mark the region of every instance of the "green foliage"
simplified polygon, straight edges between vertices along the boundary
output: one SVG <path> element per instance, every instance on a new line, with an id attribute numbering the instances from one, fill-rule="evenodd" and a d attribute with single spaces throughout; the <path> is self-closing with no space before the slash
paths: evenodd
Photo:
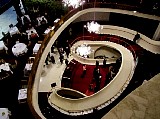
<path id="1" fill-rule="evenodd" d="M 40 12 L 48 11 L 48 12 L 52 13 L 62 11 L 60 12 L 64 12 L 65 9 L 62 7 L 62 3 L 60 1 L 50 0 L 25 0 L 24 3 L 28 11 L 29 12 L 33 12 L 33 8 L 39 7 Z"/>

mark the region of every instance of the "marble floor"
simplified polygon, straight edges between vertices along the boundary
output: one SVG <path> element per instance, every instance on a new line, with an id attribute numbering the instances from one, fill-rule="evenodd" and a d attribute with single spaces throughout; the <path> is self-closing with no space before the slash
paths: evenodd
<path id="1" fill-rule="evenodd" d="M 128 95 L 119 103 L 112 109 L 111 108 L 110 112 L 105 115 L 102 119 L 160 119 L 160 91 L 160 73 L 158 74 L 148 81 L 146 81 L 139 87 Z"/>

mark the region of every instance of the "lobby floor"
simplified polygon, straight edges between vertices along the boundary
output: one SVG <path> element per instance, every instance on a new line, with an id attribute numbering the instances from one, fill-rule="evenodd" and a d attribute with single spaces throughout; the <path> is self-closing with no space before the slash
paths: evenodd
<path id="1" fill-rule="evenodd" d="M 128 95 L 119 103 L 106 114 L 102 119 L 159 119 L 160 117 L 160 91 L 160 73 L 158 74 L 148 81 L 145 81 L 143 84 Z"/>

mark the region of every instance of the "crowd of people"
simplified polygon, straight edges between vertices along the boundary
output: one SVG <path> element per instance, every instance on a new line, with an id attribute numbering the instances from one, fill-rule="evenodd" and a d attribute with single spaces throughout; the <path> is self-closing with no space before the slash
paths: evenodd
<path id="1" fill-rule="evenodd" d="M 45 62 L 46 65 L 48 65 L 50 61 L 51 62 L 54 64 L 56 63 L 55 58 L 56 53 L 55 50 L 55 46 L 58 52 L 59 57 L 59 61 L 61 65 L 64 63 L 66 64 L 66 67 L 69 63 L 69 62 L 67 58 L 69 58 L 70 52 L 70 46 L 67 40 L 64 44 L 66 44 L 62 46 L 62 45 L 58 47 L 57 46 L 56 44 L 53 44 L 50 51 L 47 56 Z"/>
<path id="2" fill-rule="evenodd" d="M 88 87 L 88 90 L 86 92 L 87 95 L 93 94 L 99 91 L 103 86 L 107 86 L 112 80 L 115 77 L 119 70 L 121 63 L 122 60 L 121 57 L 117 59 L 115 63 L 109 64 L 108 64 L 106 59 L 103 59 L 103 61 L 101 65 L 100 64 L 98 60 L 96 60 L 95 64 L 95 68 L 93 69 L 93 76 L 91 77 L 93 77 Z M 63 75 L 62 82 L 63 86 L 69 88 L 71 88 L 72 83 L 71 78 L 73 73 L 72 73 L 73 71 L 69 65 L 68 67 L 68 61 L 67 63 L 67 67 Z M 80 78 L 83 80 L 86 76 L 87 75 L 92 75 L 92 74 L 87 74 L 88 69 L 89 71 L 87 64 L 82 64 L 82 72 Z M 102 67 L 104 71 L 105 70 L 107 71 L 106 75 L 102 74 L 104 75 L 101 74 Z M 104 81 L 105 78 L 104 84 L 102 84 L 102 77 Z"/>

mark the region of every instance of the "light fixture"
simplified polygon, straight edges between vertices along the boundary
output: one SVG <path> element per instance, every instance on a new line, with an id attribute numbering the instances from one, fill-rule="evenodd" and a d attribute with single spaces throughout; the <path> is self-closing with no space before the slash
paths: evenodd
<path id="1" fill-rule="evenodd" d="M 87 25 L 84 25 L 85 29 L 86 27 L 87 29 L 90 33 L 94 32 L 92 33 L 99 33 L 102 28 L 103 30 L 103 27 L 101 25 L 94 21 L 90 21 L 92 22 L 87 22 Z"/>
<path id="2" fill-rule="evenodd" d="M 88 56 L 91 52 L 91 47 L 86 44 L 81 44 L 81 45 L 77 47 L 76 52 L 77 54 L 85 58 L 89 57 Z"/>
<path id="3" fill-rule="evenodd" d="M 63 2 L 64 6 L 68 6 L 68 7 L 72 6 L 73 8 L 77 8 L 86 2 L 84 1 L 86 0 L 62 0 L 62 4 Z"/>
<path id="4" fill-rule="evenodd" d="M 135 13 L 138 11 L 133 11 Z"/>

